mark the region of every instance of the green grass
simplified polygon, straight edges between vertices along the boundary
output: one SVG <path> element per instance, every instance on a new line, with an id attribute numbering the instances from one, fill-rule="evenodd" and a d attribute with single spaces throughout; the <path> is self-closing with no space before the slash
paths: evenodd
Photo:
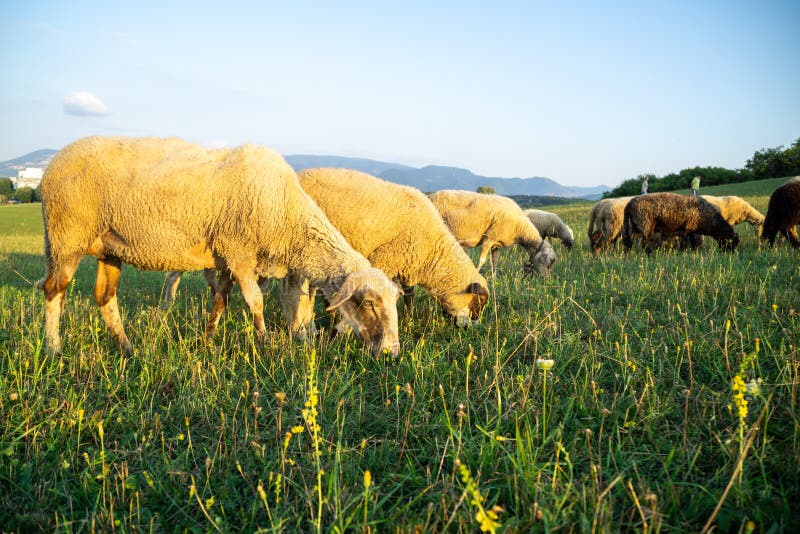
<path id="1" fill-rule="evenodd" d="M 743 240 L 738 251 L 725 255 L 709 244 L 697 252 L 591 256 L 585 234 L 590 203 L 553 207 L 575 230 L 577 248 L 570 253 L 556 244 L 559 257 L 552 279 L 525 279 L 518 273 L 524 257 L 518 250 L 503 253 L 482 323 L 470 330 L 456 330 L 421 290 L 411 314 L 401 315 L 401 356 L 393 362 L 369 356 L 356 339 L 322 337 L 309 347 L 286 335 L 275 294 L 265 300 L 269 337 L 262 354 L 256 351 L 249 313 L 237 292 L 212 344 L 202 337 L 208 293 L 199 274 L 185 276 L 175 307 L 166 313 L 156 308 L 164 276 L 125 268 L 120 286 L 120 307 L 136 355 L 125 360 L 115 350 L 92 299 L 94 261 L 85 258 L 69 291 L 63 322 L 65 354 L 57 359 L 42 351 L 43 296 L 29 284 L 43 275 L 40 206 L 0 206 L 0 530 L 309 531 L 478 531 L 478 514 L 489 527 L 492 512 L 507 532 L 568 530 L 688 532 L 701 530 L 711 516 L 716 530 L 743 532 L 751 521 L 760 532 L 800 529 L 800 353 L 800 261 L 782 239 L 775 248 L 760 247 L 748 226 L 737 228 Z M 754 386 L 760 378 L 760 393 L 736 397 L 735 376 Z M 771 189 L 759 189 L 746 197 L 763 213 Z M 552 371 L 537 369 L 536 359 L 554 359 Z M 309 374 L 315 378 L 318 395 L 310 395 Z"/>

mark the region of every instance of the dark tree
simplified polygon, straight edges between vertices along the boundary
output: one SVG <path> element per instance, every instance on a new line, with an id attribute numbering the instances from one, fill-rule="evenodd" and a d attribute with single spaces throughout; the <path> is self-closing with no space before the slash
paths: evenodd
<path id="1" fill-rule="evenodd" d="M 20 201 L 18 202 L 28 203 L 33 202 L 34 198 L 34 190 L 29 187 L 20 187 L 12 194 L 11 198 Z"/>
<path id="2" fill-rule="evenodd" d="M 10 178 L 5 178 L 0 178 L 0 195 L 4 196 L 9 197 L 13 194 L 13 186 Z"/>

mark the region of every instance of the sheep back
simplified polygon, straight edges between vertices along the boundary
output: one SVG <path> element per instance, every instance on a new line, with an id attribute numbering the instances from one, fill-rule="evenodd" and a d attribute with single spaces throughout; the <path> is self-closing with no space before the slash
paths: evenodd
<path id="1" fill-rule="evenodd" d="M 178 139 L 137 139 L 89 137 L 76 142 L 59 152 L 48 168 L 42 181 L 43 210 L 48 236 L 55 252 L 72 253 L 91 244 L 89 253 L 99 256 L 114 256 L 125 262 L 146 270 L 194 270 L 215 267 L 214 255 L 236 260 L 246 250 L 265 257 L 263 275 L 283 275 L 286 251 L 264 246 L 266 234 L 275 242 L 287 241 L 295 220 L 308 214 L 309 208 L 299 197 L 302 193 L 293 171 L 277 153 L 262 147 L 246 146 L 228 150 L 208 150 Z M 288 202 L 274 202 L 273 198 L 285 198 Z"/>
<path id="2" fill-rule="evenodd" d="M 461 243 L 475 243 L 471 246 L 476 246 L 484 236 L 504 247 L 509 247 L 518 243 L 530 247 L 537 247 L 543 238 L 516 202 L 509 198 L 499 195 L 457 190 L 441 190 L 429 195 L 431 200 L 450 230 Z"/>

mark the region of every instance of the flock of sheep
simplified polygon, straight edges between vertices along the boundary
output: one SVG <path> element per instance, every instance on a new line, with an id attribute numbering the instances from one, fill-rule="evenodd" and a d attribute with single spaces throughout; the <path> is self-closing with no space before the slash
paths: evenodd
<path id="1" fill-rule="evenodd" d="M 696 248 L 702 244 L 702 236 L 706 235 L 714 238 L 722 249 L 732 250 L 739 244 L 739 238 L 732 227 L 745 221 L 753 227 L 757 236 L 773 245 L 779 231 L 795 247 L 800 247 L 796 227 L 800 220 L 800 176 L 789 180 L 775 191 L 770 198 L 766 218 L 746 201 L 738 196 L 690 196 L 671 193 L 657 193 L 632 197 L 609 198 L 600 201 L 591 208 L 588 232 L 590 247 L 594 253 L 612 246 L 621 236 L 625 251 L 631 250 L 635 239 L 639 238 L 648 253 L 661 245 L 665 238 L 677 239 L 681 248 Z"/>
<path id="2" fill-rule="evenodd" d="M 499 248 L 519 245 L 528 251 L 524 272 L 548 277 L 557 258 L 548 238 L 557 237 L 570 249 L 574 240 L 573 232 L 553 213 L 523 209 L 506 197 L 461 191 L 440 191 L 430 195 L 349 169 L 310 169 L 295 173 L 277 152 L 251 145 L 214 151 L 177 139 L 88 137 L 67 146 L 54 157 L 42 180 L 46 275 L 38 284 L 45 292 L 45 344 L 52 352 L 61 352 L 60 318 L 68 285 L 83 255 L 95 255 L 99 265 L 93 294 L 104 321 L 121 351 L 133 351 L 120 318 L 116 294 L 122 264 L 168 272 L 165 303 L 171 303 L 182 272 L 201 270 L 215 293 L 205 333 L 213 335 L 236 282 L 253 316 L 258 342 L 264 342 L 263 289 L 265 280 L 279 278 L 281 307 L 291 333 L 304 338 L 314 333 L 314 298 L 318 291 L 341 318 L 336 330 L 353 330 L 373 353 L 399 353 L 397 300 L 422 285 L 460 328 L 477 321 L 489 297 L 488 284 L 479 271 L 490 257 L 494 263 Z M 800 208 L 800 180 L 783 185 L 795 209 L 773 211 L 772 199 L 766 219 L 739 197 L 703 198 L 665 193 L 601 201 L 592 209 L 588 235 L 593 252 L 608 246 L 621 235 L 626 249 L 640 236 L 648 251 L 665 236 L 677 235 L 696 247 L 695 236 L 710 235 L 726 248 L 734 248 L 739 240 L 730 226 L 744 220 L 763 229 L 771 243 L 780 229 L 795 247 L 799 245 L 794 228 Z M 477 267 L 463 248 L 481 247 Z"/>

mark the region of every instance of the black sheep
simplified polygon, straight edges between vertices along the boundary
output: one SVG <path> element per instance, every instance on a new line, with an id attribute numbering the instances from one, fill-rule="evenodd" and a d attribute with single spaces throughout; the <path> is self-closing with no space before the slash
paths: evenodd
<path id="1" fill-rule="evenodd" d="M 641 236 L 646 251 L 650 252 L 658 242 L 660 235 L 676 235 L 686 239 L 692 248 L 697 247 L 697 238 L 702 235 L 707 235 L 716 239 L 720 247 L 726 250 L 734 250 L 739 242 L 739 237 L 714 205 L 700 197 L 666 193 L 655 193 L 634 197 L 625 207 L 622 239 L 625 252 L 630 251 L 635 236 Z"/>
<path id="2" fill-rule="evenodd" d="M 766 240 L 773 245 L 778 232 L 782 233 L 793 247 L 800 248 L 800 242 L 798 238 L 796 226 L 800 223 L 800 177 L 795 177 L 775 190 L 770 198 L 762 232 L 762 240 Z"/>

